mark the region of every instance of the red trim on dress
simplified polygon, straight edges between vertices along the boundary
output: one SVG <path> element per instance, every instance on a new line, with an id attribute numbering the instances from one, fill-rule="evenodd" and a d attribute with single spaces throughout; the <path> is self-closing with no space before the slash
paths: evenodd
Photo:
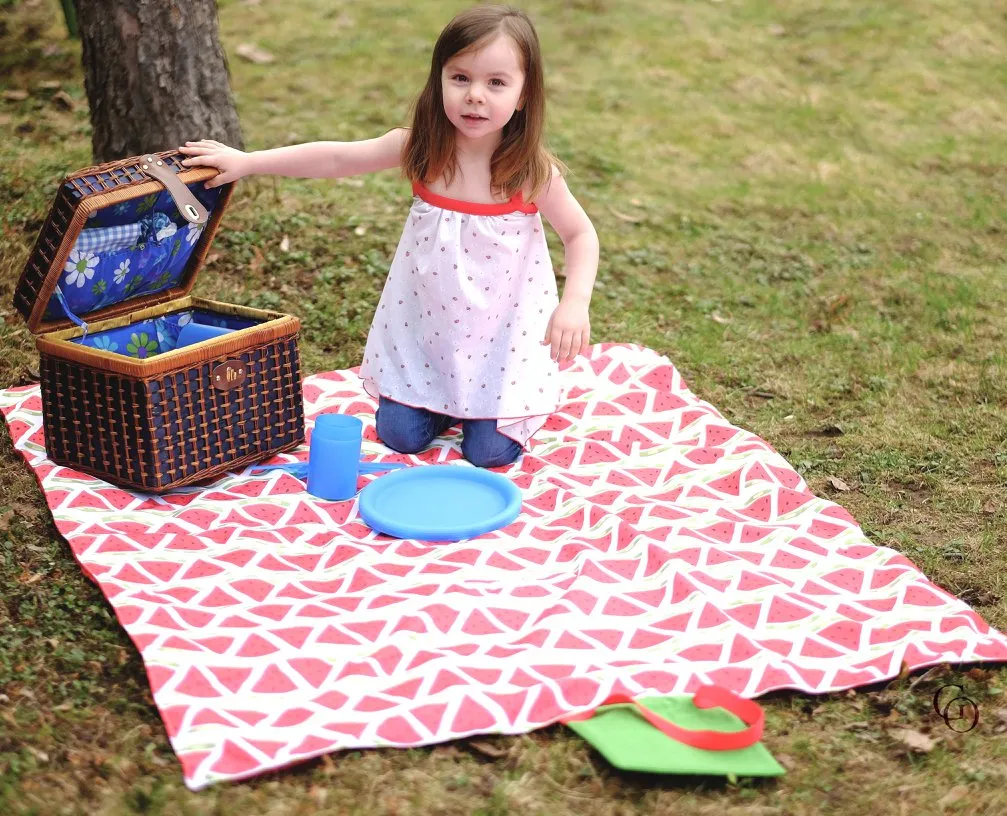
<path id="1" fill-rule="evenodd" d="M 506 202 L 490 204 L 464 201 L 442 196 L 432 192 L 418 182 L 413 182 L 412 187 L 413 193 L 428 203 L 439 208 L 474 215 L 503 215 L 518 211 L 528 214 L 538 213 L 538 206 L 524 202 L 522 191 L 518 191 Z"/>

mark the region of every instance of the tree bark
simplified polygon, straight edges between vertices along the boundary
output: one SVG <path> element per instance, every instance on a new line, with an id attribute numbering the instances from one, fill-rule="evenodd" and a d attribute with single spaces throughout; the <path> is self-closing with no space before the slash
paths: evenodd
<path id="1" fill-rule="evenodd" d="M 227 62 L 220 42 L 215 0 L 74 0 L 82 44 L 82 57 L 92 125 L 92 149 L 95 162 L 101 163 L 147 152 L 170 149 L 192 139 L 211 138 L 243 149 L 240 126 L 229 84 Z"/>

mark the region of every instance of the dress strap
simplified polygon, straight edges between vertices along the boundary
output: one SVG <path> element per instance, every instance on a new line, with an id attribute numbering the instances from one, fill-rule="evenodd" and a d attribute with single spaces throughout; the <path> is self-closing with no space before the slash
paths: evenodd
<path id="1" fill-rule="evenodd" d="M 412 190 L 414 194 L 431 205 L 444 209 L 475 215 L 503 215 L 518 211 L 528 214 L 539 212 L 536 205 L 526 203 L 523 198 L 523 192 L 519 189 L 507 202 L 491 203 L 469 202 L 451 198 L 434 193 L 419 182 L 412 182 Z"/>

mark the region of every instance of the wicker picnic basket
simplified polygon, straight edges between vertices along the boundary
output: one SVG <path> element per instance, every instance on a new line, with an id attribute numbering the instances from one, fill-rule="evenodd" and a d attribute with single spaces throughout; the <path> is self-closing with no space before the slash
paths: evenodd
<path id="1" fill-rule="evenodd" d="M 64 179 L 17 286 L 13 302 L 35 336 L 39 352 L 45 443 L 50 460 L 123 486 L 155 494 L 203 480 L 297 446 L 305 438 L 298 343 L 299 320 L 294 316 L 193 297 L 190 293 L 233 189 L 230 184 L 206 190 L 203 183 L 217 172 L 209 168 L 183 168 L 181 154 L 169 150 L 77 171 Z M 180 347 L 183 328 L 189 323 L 220 335 Z"/>

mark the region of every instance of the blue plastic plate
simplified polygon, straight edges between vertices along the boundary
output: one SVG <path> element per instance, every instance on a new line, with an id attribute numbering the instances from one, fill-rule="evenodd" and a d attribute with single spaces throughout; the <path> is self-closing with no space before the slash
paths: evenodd
<path id="1" fill-rule="evenodd" d="M 518 488 L 504 476 L 474 467 L 446 465 L 435 465 L 411 468 L 390 473 L 366 485 L 359 495 L 359 513 L 364 522 L 374 530 L 397 538 L 433 541 L 455 541 L 473 537 L 506 526 L 520 514 L 522 499 Z"/>

